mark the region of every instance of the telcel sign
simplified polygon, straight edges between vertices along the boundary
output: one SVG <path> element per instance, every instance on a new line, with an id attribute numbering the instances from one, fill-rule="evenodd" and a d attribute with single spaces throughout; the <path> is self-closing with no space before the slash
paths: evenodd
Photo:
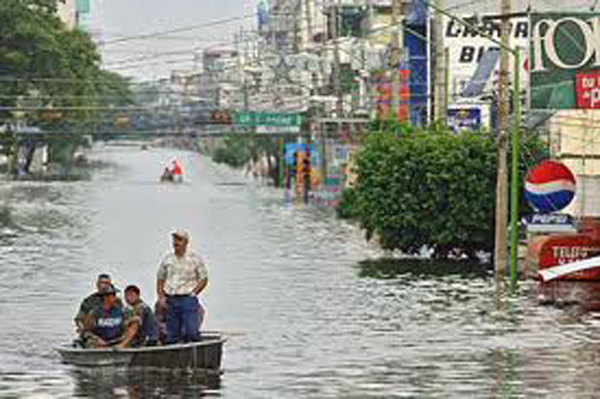
<path id="1" fill-rule="evenodd" d="M 576 74 L 583 69 L 590 70 L 600 69 L 600 13 L 547 13 L 545 14 L 532 14 L 531 19 L 532 32 L 530 49 L 531 95 L 532 108 L 569 109 L 576 108 Z"/>

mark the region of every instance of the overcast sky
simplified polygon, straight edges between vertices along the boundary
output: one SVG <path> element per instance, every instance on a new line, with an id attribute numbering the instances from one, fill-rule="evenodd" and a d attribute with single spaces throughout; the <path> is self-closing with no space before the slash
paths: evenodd
<path id="1" fill-rule="evenodd" d="M 245 21 L 235 22 L 215 27 L 201 29 L 143 40 L 131 40 L 126 42 L 109 44 L 110 41 L 123 37 L 186 27 L 234 17 L 240 17 L 252 13 L 256 0 L 92 0 L 92 14 L 88 24 L 91 31 L 95 36 L 100 37 L 107 43 L 102 48 L 105 66 L 110 69 L 117 69 L 116 64 L 120 65 L 119 72 L 145 80 L 168 76 L 172 69 L 189 69 L 193 68 L 192 55 L 192 51 L 195 47 L 222 46 L 233 42 L 233 36 L 243 25 L 250 26 L 254 21 L 250 18 Z M 165 55 L 166 52 L 180 52 L 180 54 Z"/>

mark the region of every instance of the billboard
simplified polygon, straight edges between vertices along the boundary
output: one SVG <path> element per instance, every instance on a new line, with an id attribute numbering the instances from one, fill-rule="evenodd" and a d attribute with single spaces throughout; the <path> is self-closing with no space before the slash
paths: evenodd
<path id="1" fill-rule="evenodd" d="M 592 12 L 580 13 L 542 13 L 532 14 L 530 18 L 531 29 L 530 58 L 530 81 L 531 107 L 537 109 L 572 109 L 577 108 L 577 73 L 584 71 L 592 71 L 600 69 L 600 13 Z"/>
<path id="2" fill-rule="evenodd" d="M 451 97 L 455 99 L 463 97 L 465 90 L 474 77 L 481 62 L 485 62 L 487 57 L 494 54 L 493 50 L 498 49 L 497 45 L 493 43 L 487 38 L 449 18 L 444 17 L 444 45 L 448 48 L 450 77 L 449 87 Z M 529 23 L 527 17 L 511 18 L 510 29 L 510 45 L 514 47 L 518 46 L 524 49 L 527 47 L 529 39 Z M 466 15 L 462 18 L 494 38 L 500 41 L 500 20 L 490 19 L 485 14 L 475 17 Z M 499 65 L 497 56 L 491 67 L 493 69 L 492 73 L 485 73 L 482 83 L 479 76 L 475 80 L 482 86 L 480 90 L 490 91 L 493 87 L 494 81 Z M 521 74 L 524 81 L 527 77 L 525 56 L 523 60 Z M 512 57 L 511 59 L 511 71 L 512 69 Z"/>

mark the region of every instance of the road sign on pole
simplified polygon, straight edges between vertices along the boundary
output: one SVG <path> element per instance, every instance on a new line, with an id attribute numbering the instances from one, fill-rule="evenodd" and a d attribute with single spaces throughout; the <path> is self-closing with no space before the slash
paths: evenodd
<path id="1" fill-rule="evenodd" d="M 301 114 L 295 113 L 269 113 L 247 112 L 236 112 L 234 115 L 234 124 L 243 127 L 257 127 L 261 126 L 280 127 L 300 127 L 302 123 L 302 118 Z"/>

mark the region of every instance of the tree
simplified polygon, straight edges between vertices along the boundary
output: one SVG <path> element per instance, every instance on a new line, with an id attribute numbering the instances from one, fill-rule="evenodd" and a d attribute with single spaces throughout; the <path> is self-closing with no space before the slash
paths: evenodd
<path id="1" fill-rule="evenodd" d="M 277 138 L 261 136 L 249 136 L 231 136 L 225 139 L 222 146 L 218 147 L 213 154 L 213 160 L 218 163 L 223 163 L 235 168 L 240 168 L 252 161 L 257 162 L 260 158 L 264 157 L 267 162 L 268 176 L 271 180 L 274 186 L 279 186 L 279 172 L 281 156 L 280 151 L 280 140 Z"/>
<path id="2" fill-rule="evenodd" d="M 411 131 L 404 129 L 401 134 L 373 133 L 366 141 L 364 147 L 357 157 L 356 168 L 358 178 L 350 193 L 345 193 L 338 212 L 340 216 L 356 219 L 365 231 L 368 239 L 376 237 L 383 248 L 391 250 L 399 250 L 406 254 L 416 254 L 425 248 L 432 250 L 434 258 L 442 258 L 467 256 L 474 259 L 479 251 L 491 252 L 494 241 L 494 196 L 496 161 L 495 143 L 491 136 L 481 133 L 466 133 L 456 134 L 436 127 L 426 131 Z M 546 146 L 534 137 L 527 136 L 524 141 L 523 157 L 529 164 L 547 156 Z"/>
<path id="3" fill-rule="evenodd" d="M 129 82 L 117 75 L 100 69 L 100 56 L 95 45 L 88 34 L 79 30 L 68 30 L 56 15 L 57 0 L 1 0 L 0 5 L 0 105 L 4 110 L 0 110 L 0 125 L 19 123 L 38 126 L 53 137 L 51 141 L 51 159 L 70 161 L 75 150 L 82 142 L 84 134 L 91 131 L 105 115 L 93 110 L 94 107 L 132 103 L 133 97 L 129 88 Z M 33 157 L 35 142 L 27 144 L 31 147 L 29 158 Z"/>

